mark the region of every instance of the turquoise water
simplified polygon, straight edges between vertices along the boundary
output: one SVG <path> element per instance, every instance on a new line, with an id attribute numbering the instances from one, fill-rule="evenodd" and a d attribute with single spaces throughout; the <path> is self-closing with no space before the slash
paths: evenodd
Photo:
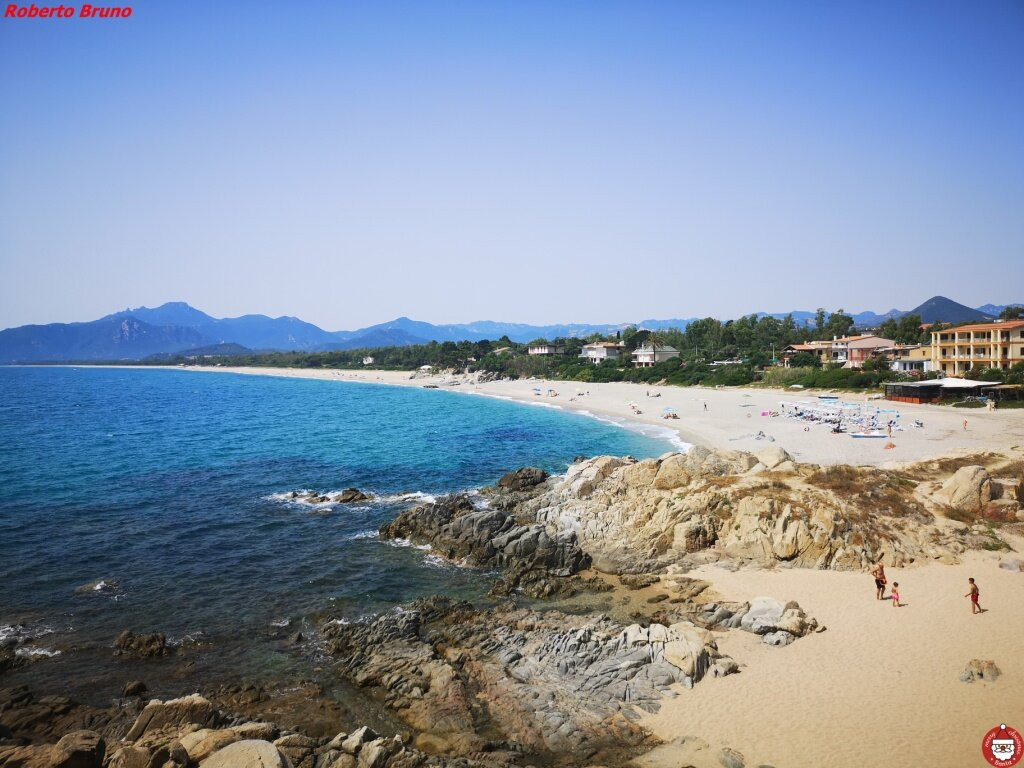
<path id="1" fill-rule="evenodd" d="M 9 677 L 96 698 L 111 695 L 130 674 L 144 673 L 152 688 L 188 686 L 190 679 L 233 678 L 302 673 L 311 656 L 284 645 L 282 637 L 301 628 L 308 636 L 320 616 L 353 618 L 378 612 L 420 595 L 443 592 L 481 601 L 489 586 L 490 575 L 442 563 L 423 550 L 379 541 L 376 528 L 422 497 L 483 486 L 515 467 L 534 465 L 560 473 L 577 454 L 659 455 L 668 443 L 579 415 L 451 392 L 353 383 L 146 369 L 0 368 L 0 636 L 28 638 L 20 650 L 42 659 Z M 189 650 L 184 655 L 140 669 L 112 657 L 111 641 L 125 628 L 140 632 L 163 632 Z M 290 491 L 309 489 L 325 492 L 354 486 L 375 494 L 372 502 L 315 506 L 283 500 Z M 97 580 L 117 581 L 117 589 L 75 591 Z"/>

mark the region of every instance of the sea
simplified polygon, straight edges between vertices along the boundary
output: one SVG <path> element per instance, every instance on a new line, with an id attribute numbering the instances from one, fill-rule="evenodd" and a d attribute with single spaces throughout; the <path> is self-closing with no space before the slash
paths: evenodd
<path id="1" fill-rule="evenodd" d="M 0 676 L 2 685 L 22 684 L 96 703 L 109 702 L 127 679 L 145 679 L 153 695 L 178 693 L 212 683 L 309 678 L 326 668 L 316 629 L 325 621 L 353 621 L 395 609 L 417 597 L 441 593 L 484 604 L 495 574 L 441 560 L 427 548 L 378 538 L 377 529 L 406 508 L 452 492 L 473 492 L 519 466 L 537 466 L 561 474 L 576 456 L 612 455 L 657 456 L 675 447 L 665 438 L 562 410 L 451 391 L 351 382 L 143 368 L 0 367 L 0 641 L 30 663 Z M 171 659 L 143 662 L 115 658 L 113 642 L 123 630 L 164 633 L 175 649 Z M 359 503 L 311 503 L 291 498 L 292 492 L 315 491 L 324 496 L 353 486 L 373 497 Z"/>

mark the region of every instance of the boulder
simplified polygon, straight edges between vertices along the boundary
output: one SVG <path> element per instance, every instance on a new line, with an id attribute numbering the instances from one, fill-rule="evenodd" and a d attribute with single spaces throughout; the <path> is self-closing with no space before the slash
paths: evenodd
<path id="1" fill-rule="evenodd" d="M 960 680 L 964 682 L 973 682 L 978 680 L 993 681 L 999 677 L 1001 673 L 999 669 L 992 660 L 988 660 L 972 659 L 960 674 Z"/>
<path id="2" fill-rule="evenodd" d="M 341 749 L 345 752 L 352 755 L 357 754 L 364 743 L 372 741 L 379 737 L 370 727 L 364 726 L 356 730 L 351 734 L 345 738 L 341 745 Z"/>
<path id="3" fill-rule="evenodd" d="M 793 462 L 793 457 L 785 450 L 778 446 L 769 446 L 754 453 L 754 455 L 761 464 L 768 470 L 772 470 L 786 462 Z"/>
<path id="4" fill-rule="evenodd" d="M 214 753 L 200 764 L 201 768 L 291 768 L 287 758 L 271 743 L 260 740 L 241 740 L 233 743 Z"/>
<path id="5" fill-rule="evenodd" d="M 102 737 L 93 731 L 81 730 L 69 733 L 62 737 L 54 746 L 51 753 L 51 764 L 53 768 L 101 768 L 105 756 L 106 746 Z"/>
<path id="6" fill-rule="evenodd" d="M 992 484 L 990 475 L 984 467 L 977 465 L 970 465 L 959 468 L 942 486 L 939 494 L 948 504 L 959 511 L 972 512 L 979 512 L 992 498 Z"/>
<path id="7" fill-rule="evenodd" d="M 240 740 L 238 733 L 234 730 L 223 730 L 201 729 L 184 735 L 180 738 L 179 742 L 187 754 L 190 761 L 196 763 L 202 762 L 206 758 L 215 752 L 230 744 Z"/>
<path id="8" fill-rule="evenodd" d="M 169 727 L 180 727 L 190 724 L 207 728 L 219 725 L 220 715 L 211 702 L 196 693 L 188 696 L 163 702 L 156 700 L 149 702 L 125 736 L 125 741 L 134 742 L 147 733 Z"/>

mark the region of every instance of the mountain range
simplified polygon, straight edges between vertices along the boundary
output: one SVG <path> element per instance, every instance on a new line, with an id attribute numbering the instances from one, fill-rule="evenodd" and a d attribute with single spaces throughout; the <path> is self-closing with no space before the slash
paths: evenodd
<path id="1" fill-rule="evenodd" d="M 0 364 L 44 362 L 139 360 L 155 356 L 186 352 L 194 354 L 242 354 L 252 351 L 318 351 L 412 345 L 430 342 L 495 340 L 505 336 L 521 344 L 537 338 L 577 337 L 613 333 L 632 325 L 648 329 L 683 328 L 697 318 L 648 319 L 636 323 L 537 325 L 483 321 L 464 324 L 437 325 L 404 317 L 352 331 L 327 331 L 293 316 L 245 315 L 233 318 L 215 318 L 183 302 L 170 302 L 154 308 L 140 307 L 116 312 L 94 321 L 21 326 L 0 331 Z M 888 318 L 897 318 L 910 313 L 920 314 L 922 322 L 982 322 L 995 318 L 1008 305 L 987 304 L 974 309 L 938 295 L 909 311 L 893 309 L 885 313 L 863 312 L 852 315 L 858 328 L 872 328 Z M 799 310 L 787 313 L 769 313 L 780 319 L 790 313 L 799 325 L 813 325 L 816 312 Z"/>

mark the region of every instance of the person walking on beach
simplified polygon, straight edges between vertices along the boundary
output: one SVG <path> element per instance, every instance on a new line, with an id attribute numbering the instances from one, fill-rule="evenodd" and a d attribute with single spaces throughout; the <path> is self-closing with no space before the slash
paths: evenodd
<path id="1" fill-rule="evenodd" d="M 899 586 L 898 582 L 894 582 L 891 591 L 890 589 L 891 597 L 891 602 L 893 607 L 901 607 L 899 592 Z"/>
<path id="2" fill-rule="evenodd" d="M 964 419 L 963 422 L 963 431 L 967 431 L 968 423 L 967 419 Z"/>
<path id="3" fill-rule="evenodd" d="M 878 601 L 883 599 L 885 587 L 887 583 L 884 570 L 883 559 L 880 557 L 872 572 L 874 578 L 876 590 L 876 597 Z"/>
<path id="4" fill-rule="evenodd" d="M 972 614 L 979 613 L 983 611 L 980 607 L 979 600 L 980 591 L 973 578 L 969 578 L 970 590 L 965 596 L 971 598 Z"/>

